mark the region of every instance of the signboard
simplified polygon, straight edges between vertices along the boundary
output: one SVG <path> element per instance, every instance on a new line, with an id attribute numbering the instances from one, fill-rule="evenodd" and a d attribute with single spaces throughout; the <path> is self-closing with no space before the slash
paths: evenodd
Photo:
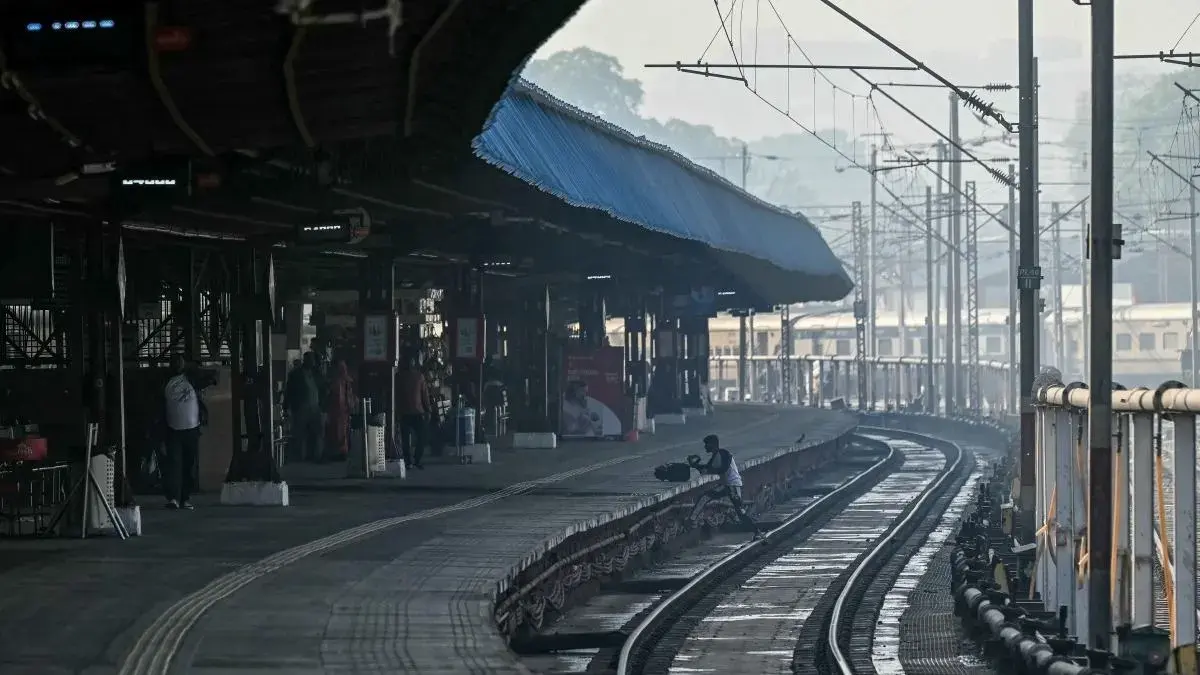
<path id="1" fill-rule="evenodd" d="M 311 222 L 297 225 L 294 241 L 299 245 L 354 244 L 360 242 L 370 234 L 371 224 L 369 215 L 363 208 L 335 210 Z"/>
<path id="2" fill-rule="evenodd" d="M 716 293 L 714 288 L 709 286 L 703 286 L 698 288 L 692 288 L 688 294 L 679 294 L 672 297 L 671 306 L 671 315 L 678 317 L 714 317 L 716 313 Z"/>
<path id="3" fill-rule="evenodd" d="M 389 336 L 388 321 L 389 317 L 385 315 L 365 315 L 363 325 L 363 361 L 377 363 L 390 361 L 388 344 Z"/>
<path id="4" fill-rule="evenodd" d="M 1022 290 L 1036 290 L 1040 287 L 1040 283 L 1042 279 L 1042 272 L 1040 266 L 1036 266 L 1028 267 L 1022 266 L 1017 268 L 1017 278 L 1018 288 Z"/>
<path id="5" fill-rule="evenodd" d="M 560 412 L 560 437 L 567 439 L 591 438 L 596 439 L 622 439 L 634 426 L 634 401 L 625 393 L 624 378 L 625 363 L 623 349 L 619 347 L 575 347 L 564 355 L 562 398 Z"/>
<path id="6" fill-rule="evenodd" d="M 483 362 L 483 319 L 478 317 L 459 317 L 454 320 L 453 345 L 453 358 L 477 362 Z"/>

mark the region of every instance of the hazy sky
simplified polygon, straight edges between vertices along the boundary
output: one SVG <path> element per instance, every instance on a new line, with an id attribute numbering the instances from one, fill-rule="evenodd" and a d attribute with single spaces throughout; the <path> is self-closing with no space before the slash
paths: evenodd
<path id="1" fill-rule="evenodd" d="M 643 81 L 646 92 L 645 114 L 660 118 L 674 117 L 712 126 L 720 133 L 749 139 L 800 130 L 798 126 L 738 83 L 642 67 L 649 62 L 697 61 L 721 25 L 712 0 L 590 0 L 577 16 L 542 47 L 539 56 L 584 45 L 619 57 L 629 76 Z M 1016 3 L 975 0 L 840 0 L 838 5 L 952 81 L 964 86 L 1016 81 Z M 803 63 L 802 47 L 815 63 L 886 65 L 906 65 L 903 60 L 818 0 L 738 0 L 728 25 L 740 63 Z M 1090 12 L 1068 0 L 1036 0 L 1038 53 L 1041 60 L 1041 139 L 1053 140 L 1065 133 L 1079 96 L 1088 90 Z M 833 87 L 809 71 L 774 71 L 748 75 L 757 93 L 807 126 L 868 132 L 874 114 L 865 99 L 834 93 Z M 1117 2 L 1117 53 L 1170 51 L 1200 9 L 1198 0 L 1124 0 Z M 934 141 L 935 136 L 897 107 L 876 95 L 878 118 L 897 144 Z M 950 105 L 944 90 L 889 87 L 890 92 L 944 130 Z M 838 87 L 861 97 L 869 88 L 845 71 L 828 73 Z M 721 32 L 703 59 L 709 62 L 731 62 L 730 45 Z M 1016 122 L 1016 93 L 985 94 L 1011 121 Z M 1151 61 L 1117 63 L 1117 76 L 1152 72 L 1165 67 Z M 933 82 L 921 74 L 875 72 L 868 75 L 879 82 Z M 1180 43 L 1177 51 L 1200 50 L 1200 28 L 1197 24 Z M 964 139 L 988 132 L 965 114 L 961 125 Z M 1066 170 L 1043 160 L 1044 181 Z M 719 0 L 721 15 L 729 11 L 731 0 Z M 789 50 L 788 32 L 795 39 Z"/>

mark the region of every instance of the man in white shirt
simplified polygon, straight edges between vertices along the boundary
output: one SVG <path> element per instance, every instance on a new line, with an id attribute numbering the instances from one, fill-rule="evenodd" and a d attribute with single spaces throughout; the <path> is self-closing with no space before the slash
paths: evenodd
<path id="1" fill-rule="evenodd" d="M 201 421 L 201 407 L 198 393 L 188 377 L 185 360 L 181 355 L 174 355 L 171 362 L 171 376 L 164 388 L 164 395 L 166 426 L 166 454 L 162 469 L 164 486 L 168 509 L 193 509 L 189 499 L 195 480 L 194 472 L 197 460 Z"/>

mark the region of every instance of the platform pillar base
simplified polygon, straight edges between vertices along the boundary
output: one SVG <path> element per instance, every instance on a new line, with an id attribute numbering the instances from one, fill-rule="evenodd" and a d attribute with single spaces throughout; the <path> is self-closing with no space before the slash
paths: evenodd
<path id="1" fill-rule="evenodd" d="M 557 446 L 557 435 L 552 432 L 517 432 L 513 434 L 512 448 L 525 449 L 555 449 Z"/>
<path id="2" fill-rule="evenodd" d="M 289 490 L 286 482 L 275 483 L 265 482 L 227 482 L 223 484 L 220 501 L 222 505 L 241 506 L 289 506 Z"/>

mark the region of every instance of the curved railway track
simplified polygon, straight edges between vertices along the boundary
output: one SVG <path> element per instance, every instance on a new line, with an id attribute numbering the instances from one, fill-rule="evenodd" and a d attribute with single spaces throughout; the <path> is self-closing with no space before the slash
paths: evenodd
<path id="1" fill-rule="evenodd" d="M 808 504 L 757 543 L 742 547 L 692 577 L 687 584 L 652 608 L 632 630 L 619 653 L 617 675 L 658 675 L 673 672 L 784 673 L 874 673 L 870 644 L 884 596 L 975 467 L 974 455 L 955 444 L 903 432 L 860 427 L 860 444 L 875 449 L 877 461 L 830 492 Z"/>

